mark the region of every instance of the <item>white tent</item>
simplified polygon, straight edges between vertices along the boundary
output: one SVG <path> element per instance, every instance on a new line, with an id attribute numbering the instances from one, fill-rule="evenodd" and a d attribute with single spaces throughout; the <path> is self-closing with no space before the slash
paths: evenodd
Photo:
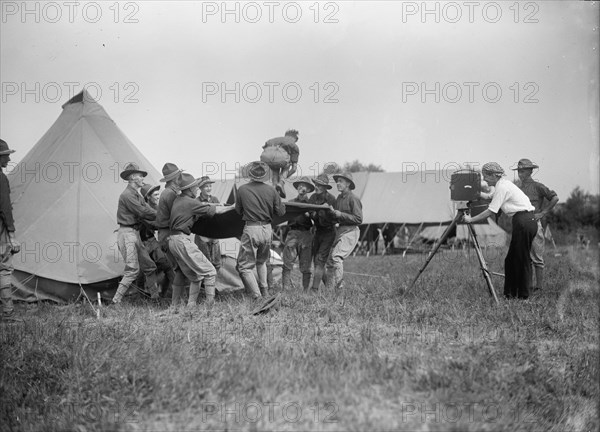
<path id="1" fill-rule="evenodd" d="M 124 134 L 101 106 L 84 90 L 63 105 L 62 114 L 9 175 L 14 212 L 17 239 L 22 243 L 22 250 L 13 259 L 18 298 L 37 299 L 68 300 L 79 295 L 81 286 L 103 290 L 111 287 L 122 275 L 124 267 L 116 242 L 116 218 L 118 197 L 127 185 L 118 175 L 128 162 L 135 162 L 148 173 L 147 182 L 154 184 L 162 177 L 144 156 Z"/>

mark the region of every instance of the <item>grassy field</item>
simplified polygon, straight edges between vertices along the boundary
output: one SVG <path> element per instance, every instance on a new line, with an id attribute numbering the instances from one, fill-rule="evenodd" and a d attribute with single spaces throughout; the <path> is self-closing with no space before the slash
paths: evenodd
<path id="1" fill-rule="evenodd" d="M 141 300 L 116 308 L 103 308 L 99 320 L 88 304 L 19 306 L 25 323 L 1 326 L 0 430 L 69 431 L 114 430 L 141 431 L 257 430 L 382 431 L 396 430 L 513 431 L 598 431 L 599 371 L 598 325 L 599 321 L 598 249 L 582 250 L 567 247 L 547 253 L 547 287 L 526 301 L 502 300 L 502 277 L 493 276 L 500 298 L 499 306 L 491 303 L 474 253 L 439 251 L 412 291 L 402 297 L 401 292 L 425 260 L 421 255 L 352 258 L 347 261 L 346 285 L 342 294 L 305 295 L 298 290 L 284 295 L 280 309 L 261 316 L 251 316 L 251 303 L 240 293 L 220 297 L 210 312 L 201 307 L 194 313 L 169 313 L 166 307 Z M 504 251 L 485 251 L 491 271 L 502 271 Z M 301 285 L 295 272 L 295 287 Z"/>

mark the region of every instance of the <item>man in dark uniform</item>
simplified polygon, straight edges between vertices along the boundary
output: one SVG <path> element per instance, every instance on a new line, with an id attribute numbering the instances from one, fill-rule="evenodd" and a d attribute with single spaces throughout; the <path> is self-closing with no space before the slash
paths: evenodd
<path id="1" fill-rule="evenodd" d="M 289 230 L 286 237 L 283 252 L 283 259 L 282 282 L 283 290 L 286 291 L 291 288 L 291 274 L 295 260 L 298 258 L 300 270 L 302 274 L 302 284 L 305 291 L 309 289 L 312 275 L 311 270 L 312 250 L 313 234 L 311 233 L 312 221 L 308 213 L 302 213 L 292 221 L 288 222 Z M 315 188 L 308 177 L 302 177 L 293 184 L 299 195 L 290 202 L 309 203 L 308 194 L 313 192 Z"/>
<path id="2" fill-rule="evenodd" d="M 140 170 L 136 164 L 130 163 L 125 166 L 124 170 L 120 175 L 122 179 L 128 181 L 128 185 L 119 197 L 117 213 L 117 221 L 119 225 L 117 241 L 119 250 L 125 262 L 125 270 L 116 293 L 112 300 L 113 303 L 120 303 L 131 285 L 136 281 L 140 270 L 144 273 L 146 281 L 145 285 L 147 292 L 151 293 L 151 298 L 155 299 L 159 297 L 159 292 L 156 280 L 156 266 L 143 245 L 139 231 L 142 221 L 154 221 L 156 217 L 156 211 L 149 207 L 139 192 L 144 183 L 147 172 Z"/>
<path id="3" fill-rule="evenodd" d="M 215 292 L 216 272 L 215 268 L 190 238 L 191 228 L 198 218 L 207 217 L 233 210 L 233 207 L 217 206 L 201 202 L 196 199 L 198 192 L 198 181 L 192 175 L 184 173 L 181 177 L 180 186 L 181 193 L 174 201 L 171 209 L 170 226 L 170 234 L 168 238 L 169 249 L 177 263 L 176 273 L 178 280 L 186 279 L 190 281 L 190 289 L 187 307 L 194 308 L 200 291 L 200 284 L 204 282 L 206 297 L 206 305 L 211 306 L 214 302 Z"/>
<path id="4" fill-rule="evenodd" d="M 260 159 L 270 167 L 271 171 L 271 179 L 273 185 L 282 198 L 286 198 L 284 183 L 284 174 L 287 179 L 296 172 L 299 155 L 299 149 L 297 145 L 299 131 L 291 129 L 285 132 L 285 136 L 273 138 L 267 141 L 263 147 L 263 152 Z"/>
<path id="5" fill-rule="evenodd" d="M 2 170 L 7 167 L 10 160 L 10 154 L 16 151 L 10 149 L 5 141 L 0 139 L 0 299 L 2 303 L 2 320 L 6 322 L 21 320 L 15 316 L 11 292 L 11 288 L 12 274 L 14 269 L 12 263 L 12 255 L 20 252 L 20 246 L 15 237 L 15 230 L 10 197 L 10 188 L 8 179 Z"/>
<path id="6" fill-rule="evenodd" d="M 208 258 L 215 268 L 218 274 L 222 264 L 221 252 L 219 241 L 216 239 L 195 235 L 194 240 L 201 252 Z M 221 204 L 216 196 L 211 195 L 213 182 L 208 176 L 204 176 L 199 179 L 198 187 L 200 191 L 200 193 L 197 199 L 201 202 L 212 204 Z"/>
<path id="7" fill-rule="evenodd" d="M 359 226 L 362 222 L 362 204 L 358 197 L 351 191 L 355 189 L 355 185 L 351 173 L 335 174 L 334 177 L 339 193 L 336 199 L 336 205 L 330 208 L 337 223 L 339 224 L 331 251 L 328 258 L 326 284 L 328 289 L 341 289 L 343 286 L 343 262 L 352 252 L 358 243 L 360 233 Z"/>
<path id="8" fill-rule="evenodd" d="M 534 207 L 534 217 L 537 223 L 537 233 L 533 241 L 530 254 L 535 274 L 536 283 L 532 290 L 539 290 L 543 289 L 544 279 L 544 261 L 543 257 L 545 246 L 544 227 L 545 229 L 544 218 L 554 207 L 558 203 L 559 199 L 555 191 L 551 190 L 543 184 L 532 179 L 533 170 L 540 167 L 528 159 L 520 159 L 517 164 L 517 168 L 513 168 L 518 172 L 519 182 L 515 183 L 527 196 Z M 548 202 L 544 206 L 544 201 Z"/>
<path id="9" fill-rule="evenodd" d="M 168 247 L 169 225 L 172 205 L 179 192 L 179 183 L 183 170 L 178 168 L 174 163 L 165 163 L 162 169 L 163 178 L 159 180 L 166 183 L 163 192 L 161 193 L 158 205 L 156 219 L 156 225 L 158 229 L 158 241 L 161 248 L 165 253 L 173 269 L 177 266 L 175 259 L 171 254 Z M 182 302 L 187 283 L 186 279 L 182 277 L 181 273 L 176 273 L 172 285 L 172 306 L 177 306 Z"/>
<path id="10" fill-rule="evenodd" d="M 155 236 L 155 227 L 143 222 L 140 231 L 140 237 L 144 245 L 150 256 L 157 266 L 157 272 L 163 272 L 164 277 L 161 283 L 161 288 L 160 293 L 163 298 L 171 288 L 174 278 L 174 272 L 171 264 L 165 253 L 161 248 Z M 160 194 L 160 185 L 153 186 L 146 183 L 140 191 L 145 200 L 152 209 L 157 210 Z"/>
<path id="11" fill-rule="evenodd" d="M 312 286 L 312 290 L 318 291 L 321 281 L 325 282 L 325 266 L 335 239 L 336 231 L 335 229 L 336 223 L 334 215 L 328 210 L 319 210 L 315 212 L 311 212 L 311 217 L 314 221 L 315 226 L 315 230 L 312 253 L 314 264 L 314 274 Z M 315 192 L 309 199 L 309 204 L 324 205 L 335 206 L 336 199 L 332 194 L 328 192 L 331 188 L 327 174 L 321 174 L 317 178 L 312 180 L 315 186 Z"/>
<path id="12" fill-rule="evenodd" d="M 263 162 L 255 161 L 244 167 L 244 172 L 252 181 L 243 185 L 238 189 L 235 209 L 246 223 L 240 241 L 240 250 L 238 256 L 238 271 L 246 289 L 255 299 L 268 295 L 267 268 L 266 264 L 270 257 L 270 248 L 272 241 L 272 231 L 271 222 L 274 215 L 284 216 L 285 212 L 285 207 L 275 189 L 263 182 L 269 177 L 269 166 Z M 258 276 L 258 282 L 252 271 L 256 268 Z"/>

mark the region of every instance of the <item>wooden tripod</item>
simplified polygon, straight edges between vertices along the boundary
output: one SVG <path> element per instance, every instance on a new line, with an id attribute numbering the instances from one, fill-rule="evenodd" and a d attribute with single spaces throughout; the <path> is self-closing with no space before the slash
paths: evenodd
<path id="1" fill-rule="evenodd" d="M 464 214 L 468 209 L 464 208 L 465 209 L 459 209 L 456 216 L 430 251 L 425 262 L 406 291 L 405 294 L 413 287 L 416 282 L 436 253 L 441 245 L 448 237 L 452 230 L 462 218 Z M 468 224 L 469 233 L 474 245 L 480 265 L 484 280 L 485 280 L 490 294 L 497 305 L 499 302 L 492 283 L 491 276 L 479 244 L 476 233 L 472 224 Z"/>

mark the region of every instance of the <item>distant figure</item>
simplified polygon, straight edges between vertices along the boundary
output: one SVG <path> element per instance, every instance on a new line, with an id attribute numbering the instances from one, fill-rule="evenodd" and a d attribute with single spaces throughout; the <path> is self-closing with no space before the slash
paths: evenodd
<path id="1" fill-rule="evenodd" d="M 310 213 L 315 225 L 315 230 L 312 253 L 314 265 L 314 275 L 312 285 L 312 291 L 318 291 L 322 280 L 326 284 L 325 273 L 325 267 L 335 239 L 336 233 L 336 224 L 335 215 L 328 210 L 318 210 Z M 329 183 L 329 177 L 325 174 L 321 174 L 311 181 L 315 184 L 315 192 L 309 199 L 310 204 L 334 206 L 337 199 L 328 191 L 333 187 Z"/>
<path id="2" fill-rule="evenodd" d="M 327 268 L 326 285 L 329 290 L 333 289 L 337 290 L 343 288 L 343 262 L 352 252 L 356 246 L 359 240 L 359 225 L 362 224 L 362 204 L 359 198 L 351 191 L 355 189 L 355 184 L 351 173 L 338 174 L 333 175 L 339 194 L 336 199 L 335 206 L 329 208 L 336 221 L 339 225 L 337 229 L 334 241 L 327 263 Z"/>
<path id="3" fill-rule="evenodd" d="M 580 248 L 584 249 L 588 249 L 589 247 L 590 241 L 584 233 L 580 230 L 578 230 L 576 236 L 577 234 L 577 242 Z"/>
<path id="4" fill-rule="evenodd" d="M 308 291 L 310 287 L 312 272 L 311 273 L 313 235 L 311 231 L 313 223 L 307 212 L 299 215 L 292 221 L 288 222 L 289 231 L 286 237 L 283 252 L 283 260 L 282 283 L 284 291 L 288 291 L 291 287 L 291 274 L 295 260 L 298 258 L 299 262 L 299 267 L 302 274 L 302 285 L 304 290 Z M 309 203 L 308 193 L 314 192 L 315 188 L 308 177 L 302 177 L 293 183 L 299 195 L 290 202 Z"/>
<path id="5" fill-rule="evenodd" d="M 113 304 L 120 303 L 130 287 L 136 280 L 141 270 L 145 276 L 145 283 L 146 291 L 156 300 L 159 296 L 159 291 L 156 279 L 156 265 L 148 253 L 142 242 L 139 231 L 143 221 L 149 221 L 153 225 L 156 218 L 156 211 L 147 204 L 140 193 L 140 189 L 144 184 L 144 179 L 147 175 L 146 171 L 140 170 L 136 163 L 128 163 L 120 174 L 121 179 L 128 181 L 128 185 L 119 197 L 117 213 L 117 222 L 119 226 L 117 240 L 119 250 L 125 262 L 124 274 L 120 282 L 116 293 L 112 300 Z"/>
<path id="6" fill-rule="evenodd" d="M 263 162 L 255 161 L 244 167 L 243 173 L 252 181 L 239 187 L 235 207 L 236 212 L 241 215 L 245 225 L 240 241 L 240 247 L 237 268 L 245 288 L 255 300 L 268 295 L 268 279 L 267 262 L 270 258 L 270 249 L 272 241 L 272 228 L 271 223 L 274 215 L 284 216 L 285 212 L 285 207 L 275 189 L 263 182 L 269 177 L 269 166 Z M 258 276 L 258 281 L 253 272 L 255 268 Z"/>
<path id="7" fill-rule="evenodd" d="M 520 181 L 517 185 L 527 195 L 530 200 L 531 204 L 535 207 L 534 216 L 537 222 L 537 233 L 533 241 L 531 251 L 531 258 L 535 273 L 536 284 L 532 285 L 534 290 L 539 290 L 543 289 L 544 281 L 544 256 L 545 242 L 543 218 L 555 207 L 559 200 L 557 194 L 541 183 L 536 181 L 531 178 L 533 169 L 540 167 L 528 159 L 522 159 L 518 161 L 516 170 Z M 549 202 L 544 206 L 544 201 Z"/>
<path id="8" fill-rule="evenodd" d="M 22 320 L 15 316 L 13 303 L 11 293 L 11 286 L 12 276 L 14 268 L 12 264 L 12 255 L 20 252 L 20 245 L 16 239 L 15 232 L 14 222 L 10 197 L 10 188 L 8 179 L 3 171 L 11 160 L 9 155 L 16 151 L 10 149 L 5 141 L 0 139 L 0 299 L 2 303 L 2 321 L 7 322 L 16 322 Z"/>
<path id="9" fill-rule="evenodd" d="M 486 210 L 475 216 L 463 215 L 463 221 L 468 224 L 485 220 L 493 214 L 497 214 L 500 210 L 512 219 L 512 233 L 511 242 L 505 260 L 505 271 L 504 296 L 509 299 L 515 298 L 522 299 L 528 299 L 531 282 L 531 259 L 530 254 L 532 241 L 537 232 L 537 225 L 534 215 L 535 208 L 531 203 L 528 197 L 514 183 L 502 178 L 504 171 L 500 165 L 495 162 L 488 162 L 482 168 L 482 175 L 488 184 L 496 188 L 491 202 Z"/>
<path id="10" fill-rule="evenodd" d="M 299 155 L 299 149 L 297 145 L 299 131 L 291 129 L 286 131 L 284 137 L 279 137 L 268 140 L 262 148 L 264 149 L 261 155 L 260 160 L 268 165 L 271 170 L 271 180 L 274 187 L 282 198 L 286 198 L 283 176 L 288 178 L 296 172 Z"/>

